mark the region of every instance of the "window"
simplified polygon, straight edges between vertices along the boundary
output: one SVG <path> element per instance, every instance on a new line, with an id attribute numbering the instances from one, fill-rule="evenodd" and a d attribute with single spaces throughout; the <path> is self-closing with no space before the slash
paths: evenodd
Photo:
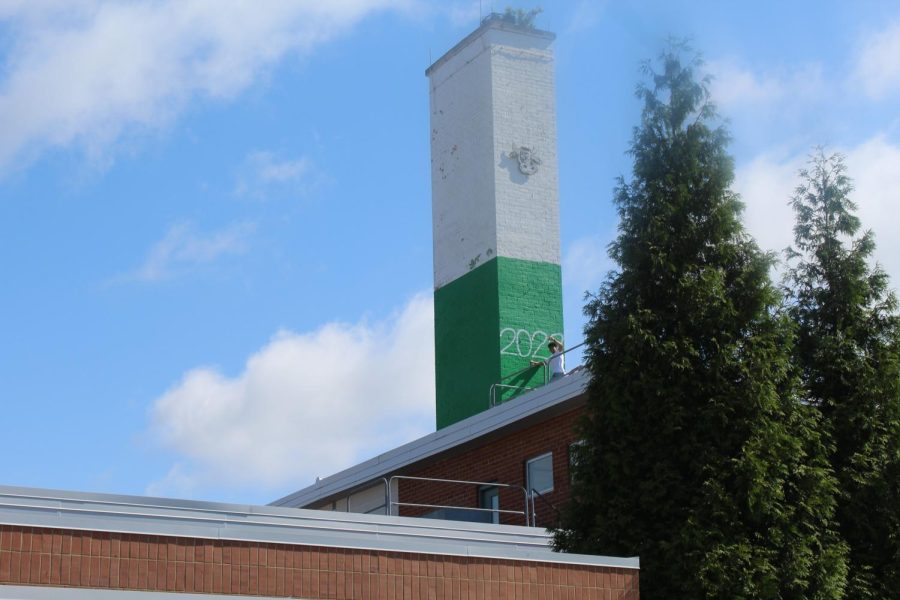
<path id="1" fill-rule="evenodd" d="M 552 492 L 554 488 L 553 481 L 553 474 L 552 453 L 547 453 L 529 460 L 526 463 L 526 479 L 528 491 L 535 490 L 540 493 Z"/>
<path id="2" fill-rule="evenodd" d="M 489 513 L 485 512 L 483 514 L 490 518 L 485 521 L 499 525 L 500 520 L 499 505 L 499 488 L 495 486 L 484 486 L 479 489 L 479 508 L 486 509 L 490 509 L 494 512 Z"/>

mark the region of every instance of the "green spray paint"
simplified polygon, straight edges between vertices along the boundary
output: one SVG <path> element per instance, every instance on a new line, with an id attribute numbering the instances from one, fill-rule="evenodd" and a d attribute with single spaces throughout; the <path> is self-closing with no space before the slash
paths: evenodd
<path id="1" fill-rule="evenodd" d="M 540 360 L 548 357 L 547 336 L 554 335 L 561 339 L 563 327 L 560 265 L 496 257 L 435 291 L 436 409 L 437 429 L 442 428 L 489 408 L 491 386 L 498 382 L 515 388 L 497 388 L 497 402 L 508 400 L 527 388 L 540 386 L 544 381 L 543 368 L 535 367 L 514 378 L 503 378 L 530 365 L 531 360 Z"/>

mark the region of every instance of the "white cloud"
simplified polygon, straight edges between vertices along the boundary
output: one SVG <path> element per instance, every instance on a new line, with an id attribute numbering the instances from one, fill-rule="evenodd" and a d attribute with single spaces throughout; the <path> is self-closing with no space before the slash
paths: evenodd
<path id="1" fill-rule="evenodd" d="M 867 37 L 862 42 L 860 51 L 857 57 L 854 72 L 855 80 L 860 83 L 865 91 L 871 98 L 880 99 L 900 90 L 900 19 L 896 19 L 883 30 Z"/>
<path id="2" fill-rule="evenodd" d="M 900 145 L 892 144 L 881 136 L 869 140 L 847 152 L 848 173 L 854 179 L 855 189 L 853 197 L 859 206 L 859 214 L 863 227 L 874 231 L 877 248 L 876 258 L 890 275 L 892 288 L 900 290 L 900 200 Z"/>
<path id="3" fill-rule="evenodd" d="M 877 136 L 853 148 L 828 148 L 827 152 L 838 151 L 845 155 L 848 174 L 854 181 L 855 190 L 851 197 L 858 206 L 858 212 L 863 228 L 874 230 L 877 248 L 875 258 L 889 274 L 893 288 L 900 288 L 900 239 L 895 233 L 900 230 L 900 148 L 881 136 Z M 806 164 L 807 156 L 784 156 L 764 154 L 737 169 L 735 187 L 741 194 L 746 205 L 745 224 L 763 249 L 780 251 L 793 243 L 794 214 L 788 203 L 799 181 L 797 171 Z"/>
<path id="4" fill-rule="evenodd" d="M 309 161 L 305 158 L 278 161 L 269 153 L 259 153 L 253 156 L 259 163 L 259 176 L 260 180 L 266 183 L 281 183 L 299 180 L 309 169 Z"/>
<path id="5" fill-rule="evenodd" d="M 264 198 L 277 193 L 286 193 L 291 195 L 304 194 L 322 180 L 321 174 L 316 171 L 312 162 L 308 157 L 286 158 L 269 151 L 254 151 L 247 156 L 239 170 L 235 193 L 242 196 L 250 196 L 258 198 Z"/>
<path id="6" fill-rule="evenodd" d="M 312 483 L 317 475 L 325 476 L 433 430 L 434 416 L 433 307 L 429 293 L 415 296 L 399 313 L 382 322 L 330 323 L 308 333 L 281 332 L 248 359 L 242 372 L 232 378 L 209 366 L 188 371 L 176 385 L 155 400 L 152 410 L 152 430 L 163 445 L 182 456 L 163 479 L 147 488 L 151 494 L 187 493 L 214 484 L 275 487 L 289 485 L 298 489 Z"/>
<path id="7" fill-rule="evenodd" d="M 183 464 L 175 462 L 163 478 L 148 485 L 145 491 L 145 494 L 152 497 L 174 497 L 189 498 L 194 497 L 198 489 L 197 482 L 186 472 Z"/>
<path id="8" fill-rule="evenodd" d="M 406 5 L 414 0 L 299 0 L 261 3 L 236 0 L 173 0 L 122 2 L 80 0 L 76 2 L 42 0 L 10 2 L 0 5 L 0 19 L 6 20 L 11 35 L 0 87 L 0 171 L 27 161 L 49 147 L 80 147 L 97 156 L 107 154 L 109 146 L 129 132 L 158 128 L 172 122 L 194 98 L 229 98 L 239 93 L 288 54 L 308 55 L 316 46 L 333 38 L 373 11 Z"/>
<path id="9" fill-rule="evenodd" d="M 782 255 L 782 250 L 793 244 L 793 234 L 794 214 L 789 202 L 794 190 L 799 183 L 798 172 L 806 163 L 806 156 L 786 156 L 774 154 L 762 154 L 737 169 L 734 187 L 741 195 L 746 208 L 743 216 L 745 225 L 763 250 L 775 251 L 780 259 Z"/>
<path id="10" fill-rule="evenodd" d="M 255 228 L 253 224 L 244 222 L 233 225 L 223 230 L 205 233 L 196 233 L 190 223 L 181 222 L 170 226 L 163 238 L 152 247 L 142 265 L 123 279 L 150 282 L 163 280 L 201 265 L 210 263 L 227 254 L 240 254 L 246 250 L 249 240 Z"/>
<path id="11" fill-rule="evenodd" d="M 706 69 L 713 77 L 710 89 L 714 101 L 725 111 L 737 108 L 759 111 L 777 108 L 780 112 L 787 105 L 791 105 L 799 100 L 813 100 L 819 97 L 825 86 L 821 65 L 811 64 L 789 69 L 783 68 L 761 72 L 753 70 L 729 59 L 707 61 Z"/>

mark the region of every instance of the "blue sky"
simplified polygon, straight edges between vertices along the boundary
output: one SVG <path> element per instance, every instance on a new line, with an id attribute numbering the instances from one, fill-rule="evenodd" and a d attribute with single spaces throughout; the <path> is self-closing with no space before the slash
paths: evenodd
<path id="1" fill-rule="evenodd" d="M 492 2 L 405 0 L 284 1 L 166 0 L 132 2 L 0 0 L 0 404 L 2 412 L 0 483 L 42 487 L 264 503 L 433 429 L 432 285 L 427 81 L 423 69 L 472 30 Z M 555 32 L 566 335 L 570 345 L 580 336 L 582 296 L 611 266 L 604 252 L 617 227 L 611 199 L 615 176 L 629 174 L 628 142 L 641 108 L 633 93 L 641 60 L 657 56 L 668 36 L 691 36 L 715 78 L 713 94 L 734 135 L 736 186 L 746 200 L 746 223 L 765 249 L 789 245 L 792 216 L 786 204 L 808 151 L 817 143 L 846 154 L 863 222 L 877 233 L 878 259 L 897 282 L 900 277 L 900 111 L 900 7 L 894 2 L 595 2 L 574 0 L 546 3 L 537 25 Z"/>

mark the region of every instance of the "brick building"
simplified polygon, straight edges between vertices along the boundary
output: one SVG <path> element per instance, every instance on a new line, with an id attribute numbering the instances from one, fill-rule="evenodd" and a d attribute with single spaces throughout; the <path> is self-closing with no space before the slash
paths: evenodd
<path id="1" fill-rule="evenodd" d="M 0 598 L 23 600 L 146 599 L 211 597 L 403 599 L 450 598 L 637 598 L 637 560 L 558 554 L 547 549 L 547 534 L 538 529 L 499 525 L 465 524 L 398 517 L 331 513 L 316 511 L 40 490 L 0 486 Z"/>
<path id="2" fill-rule="evenodd" d="M 543 527 L 555 524 L 555 510 L 568 500 L 570 485 L 570 449 L 578 441 L 572 425 L 584 410 L 587 375 L 579 372 L 548 384 L 360 464 L 318 481 L 313 485 L 276 501 L 272 505 L 375 514 L 392 514 L 525 525 L 530 523 Z M 540 495 L 535 495 L 533 517 L 530 497 L 526 505 L 526 492 L 532 482 Z M 404 477 L 473 481 L 480 484 L 435 482 Z M 513 486 L 499 488 L 491 483 Z"/>
<path id="3" fill-rule="evenodd" d="M 570 496 L 571 451 L 579 441 L 573 425 L 584 412 L 588 374 L 579 371 L 550 380 L 556 359 L 547 352 L 548 339 L 563 339 L 552 43 L 554 35 L 493 16 L 430 67 L 434 250 L 437 431 L 316 483 L 263 507 L 152 498 L 0 487 L 0 597 L 24 600 L 104 598 L 139 600 L 206 597 L 431 599 L 542 598 L 638 600 L 639 559 L 554 553 L 546 530 Z"/>

